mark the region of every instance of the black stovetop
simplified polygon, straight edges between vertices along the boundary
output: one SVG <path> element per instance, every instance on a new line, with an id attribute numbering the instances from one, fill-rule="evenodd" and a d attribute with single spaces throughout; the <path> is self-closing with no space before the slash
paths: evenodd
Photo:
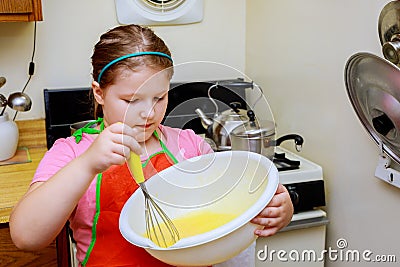
<path id="1" fill-rule="evenodd" d="M 283 171 L 299 169 L 300 167 L 300 161 L 296 160 L 292 160 L 287 158 L 285 154 L 286 153 L 275 153 L 273 160 L 274 163 L 278 170 L 279 171 Z"/>

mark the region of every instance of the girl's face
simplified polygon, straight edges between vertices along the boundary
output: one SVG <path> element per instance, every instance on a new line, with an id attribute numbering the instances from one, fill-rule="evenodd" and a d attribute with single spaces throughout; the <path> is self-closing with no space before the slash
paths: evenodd
<path id="1" fill-rule="evenodd" d="M 97 102 L 101 105 L 103 109 L 105 126 L 118 122 L 123 122 L 138 131 L 136 137 L 138 142 L 144 142 L 150 138 L 163 119 L 165 114 L 168 102 L 168 92 L 170 84 L 169 76 L 167 71 L 159 71 L 147 68 L 143 68 L 138 71 L 123 71 L 113 84 L 104 89 L 100 89 L 98 82 L 92 82 L 93 92 Z"/>

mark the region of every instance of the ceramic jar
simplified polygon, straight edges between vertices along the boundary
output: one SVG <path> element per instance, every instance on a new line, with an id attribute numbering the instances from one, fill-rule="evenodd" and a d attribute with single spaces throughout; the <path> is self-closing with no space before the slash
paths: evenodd
<path id="1" fill-rule="evenodd" d="M 19 131 L 17 125 L 14 121 L 10 121 L 8 114 L 9 113 L 4 113 L 0 118 L 0 161 L 3 161 L 11 158 L 15 155 L 17 148 L 19 137 Z"/>

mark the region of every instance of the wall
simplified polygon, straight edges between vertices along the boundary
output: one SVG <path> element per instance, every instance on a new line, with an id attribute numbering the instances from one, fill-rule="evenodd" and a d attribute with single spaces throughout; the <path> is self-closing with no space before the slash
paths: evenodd
<path id="1" fill-rule="evenodd" d="M 118 24 L 113 0 L 99 1 L 94 0 L 80 1 L 68 1 L 55 0 L 51 1 L 42 1 L 44 21 L 37 23 L 37 41 L 34 61 L 36 65 L 35 73 L 25 92 L 33 99 L 33 106 L 31 111 L 18 114 L 17 120 L 44 118 L 43 89 L 50 88 L 88 87 L 91 83 L 91 73 L 90 58 L 93 47 L 102 33 Z M 245 20 L 245 0 L 235 1 L 223 0 L 217 1 L 205 0 L 203 22 L 195 24 L 178 26 L 153 27 L 155 31 L 164 39 L 171 49 L 176 64 L 197 60 L 219 62 L 228 65 L 235 69 L 244 70 Z M 28 76 L 28 65 L 32 55 L 34 23 L 0 23 L 0 76 L 7 76 L 8 83 L 1 89 L 1 93 L 7 96 L 13 92 L 22 90 Z M 194 73 L 193 68 L 198 72 L 205 71 L 202 67 L 200 71 L 195 68 L 179 67 L 188 69 L 185 73 L 194 76 L 177 77 L 177 79 L 212 76 L 213 72 L 205 73 Z"/>
<path id="2" fill-rule="evenodd" d="M 246 74 L 260 84 L 264 91 L 276 119 L 278 135 L 296 131 L 306 138 L 302 155 L 318 163 L 323 166 L 327 197 L 327 210 L 330 221 L 328 227 L 327 248 L 337 249 L 336 242 L 339 238 L 345 238 L 348 243 L 348 248 L 361 251 L 368 249 L 375 254 L 397 254 L 397 261 L 400 260 L 398 252 L 398 223 L 400 219 L 398 208 L 400 201 L 400 190 L 373 177 L 378 157 L 378 149 L 360 123 L 348 99 L 344 83 L 344 67 L 347 60 L 351 55 L 359 51 L 368 51 L 381 56 L 379 38 L 377 32 L 378 17 L 384 5 L 390 1 L 376 0 L 343 0 L 329 1 L 313 0 L 301 1 L 279 0 L 248 0 L 247 5 L 246 38 Z M 346 262 L 338 260 L 329 260 L 325 266 L 364 266 L 365 262 Z M 292 146 L 284 145 L 289 149 L 294 150 Z"/>
<path id="3" fill-rule="evenodd" d="M 400 200 L 400 191 L 373 177 L 378 155 L 378 150 L 358 120 L 347 97 L 343 79 L 344 65 L 349 56 L 360 50 L 380 54 L 380 46 L 377 34 L 377 19 L 382 8 L 388 1 L 381 0 L 323 1 L 257 0 L 239 1 L 221 0 L 217 1 L 205 0 L 205 17 L 202 23 L 190 25 L 154 28 L 157 33 L 165 39 L 173 52 L 176 63 L 194 60 L 207 60 L 220 62 L 244 71 L 262 87 L 270 104 L 276 120 L 278 134 L 297 132 L 306 137 L 302 155 L 318 163 L 323 167 L 325 177 L 329 220 L 327 246 L 335 249 L 337 238 L 346 238 L 351 249 L 370 249 L 376 254 L 395 254 L 398 250 L 398 223 L 400 216 L 397 211 Z M 18 120 L 44 117 L 42 88 L 80 87 L 90 85 L 90 58 L 93 46 L 102 32 L 118 24 L 113 1 L 66 1 L 43 1 L 44 22 L 37 23 L 36 72 L 26 92 L 33 98 L 32 111 L 18 115 Z M 32 51 L 33 23 L 0 23 L 0 75 L 8 77 L 8 83 L 0 91 L 5 94 L 20 90 L 26 82 L 28 65 Z M 329 261 L 326 266 L 344 266 L 348 264 L 338 261 Z"/>

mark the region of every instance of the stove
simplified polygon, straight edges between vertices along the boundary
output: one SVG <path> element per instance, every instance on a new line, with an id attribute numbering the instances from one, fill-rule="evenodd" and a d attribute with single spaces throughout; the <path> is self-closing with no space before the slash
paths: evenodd
<path id="1" fill-rule="evenodd" d="M 281 152 L 279 153 L 275 153 L 273 160 L 274 163 L 278 170 L 279 171 L 295 170 L 300 168 L 300 163 L 302 163 L 298 160 L 293 160 L 286 157 L 286 153 L 285 152 Z"/>
<path id="2" fill-rule="evenodd" d="M 273 160 L 279 171 L 280 181 L 288 190 L 294 207 L 295 213 L 311 210 L 326 205 L 325 200 L 325 195 L 323 175 L 322 167 L 304 158 L 281 147 L 276 147 L 276 154 L 279 158 Z"/>
<path id="3" fill-rule="evenodd" d="M 273 161 L 279 170 L 280 182 L 288 189 L 294 208 L 295 212 L 289 225 L 282 229 L 276 234 L 267 238 L 258 238 L 255 247 L 255 267 L 280 266 L 284 267 L 299 266 L 299 261 L 283 260 L 276 258 L 267 257 L 271 251 L 280 251 L 288 254 L 294 250 L 300 253 L 307 252 L 314 252 L 319 256 L 325 250 L 326 226 L 329 222 L 327 214 L 322 207 L 325 206 L 325 197 L 323 173 L 322 167 L 315 163 L 297 154 L 277 146 L 274 160 Z M 318 261 L 305 261 L 302 265 L 323 267 L 325 260 Z"/>

